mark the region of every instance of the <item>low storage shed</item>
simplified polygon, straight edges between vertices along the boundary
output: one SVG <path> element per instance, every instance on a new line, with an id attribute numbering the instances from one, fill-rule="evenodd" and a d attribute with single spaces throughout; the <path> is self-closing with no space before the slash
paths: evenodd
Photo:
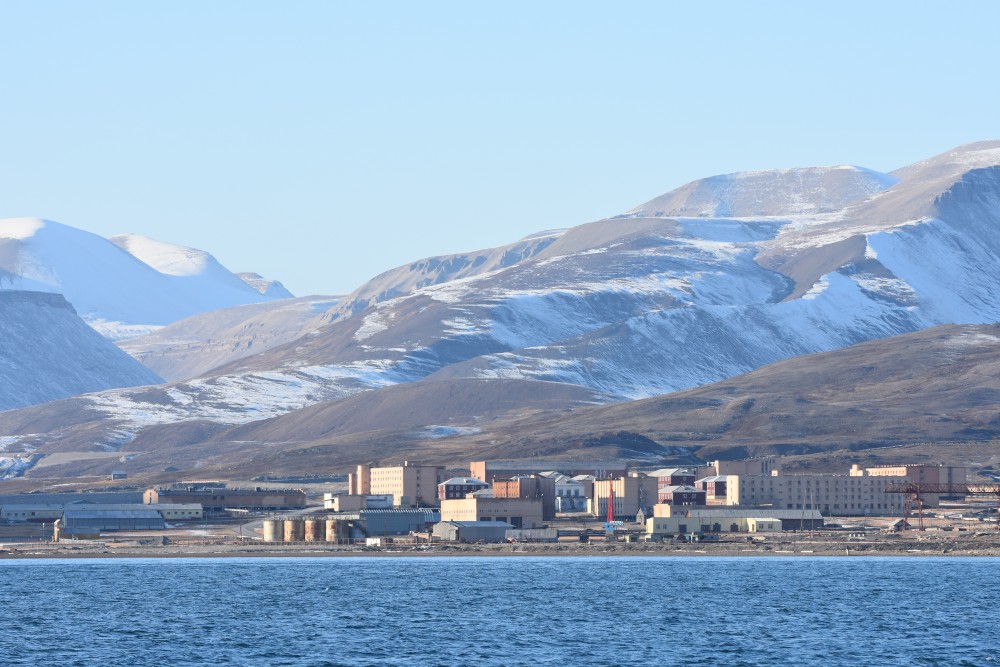
<path id="1" fill-rule="evenodd" d="M 160 530 L 165 529 L 165 523 L 161 514 L 155 508 L 146 510 L 66 510 L 63 515 L 64 535 L 82 534 L 90 535 L 107 531 Z"/>
<path id="2" fill-rule="evenodd" d="M 365 536 L 381 536 L 408 535 L 412 532 L 424 532 L 441 518 L 438 511 L 430 509 L 371 509 L 358 511 L 359 521 L 365 526 Z"/>
<path id="3" fill-rule="evenodd" d="M 514 528 L 510 523 L 496 521 L 445 521 L 434 525 L 433 534 L 435 538 L 445 541 L 460 542 L 503 542 L 506 538 L 507 531 Z"/>

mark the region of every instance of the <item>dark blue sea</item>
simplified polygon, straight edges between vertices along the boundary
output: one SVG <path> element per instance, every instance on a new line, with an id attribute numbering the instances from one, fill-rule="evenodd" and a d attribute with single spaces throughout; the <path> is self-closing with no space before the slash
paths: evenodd
<path id="1" fill-rule="evenodd" d="M 233 665 L 313 666 L 352 665 L 960 665 L 988 666 L 1000 664 L 1000 559 L 916 558 L 501 557 L 337 558 L 0 560 L 0 665 L 108 666 Z"/>

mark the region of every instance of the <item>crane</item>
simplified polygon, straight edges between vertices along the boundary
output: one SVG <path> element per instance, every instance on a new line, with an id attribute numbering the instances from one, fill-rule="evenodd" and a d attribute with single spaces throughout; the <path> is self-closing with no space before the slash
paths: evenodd
<path id="1" fill-rule="evenodd" d="M 1000 513 L 1000 484 L 964 483 L 928 483 L 901 482 L 887 484 L 883 492 L 889 494 L 906 494 L 906 499 L 904 511 L 904 519 L 909 517 L 911 508 L 916 505 L 919 518 L 918 522 L 919 530 L 924 531 L 923 516 L 923 494 L 931 494 L 977 496 L 992 496 L 998 499 L 998 513 Z M 997 529 L 1000 530 L 1000 516 L 998 516 Z"/>

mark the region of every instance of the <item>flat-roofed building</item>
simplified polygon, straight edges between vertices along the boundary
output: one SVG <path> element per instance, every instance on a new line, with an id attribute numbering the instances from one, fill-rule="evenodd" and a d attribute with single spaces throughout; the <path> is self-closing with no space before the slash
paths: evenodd
<path id="1" fill-rule="evenodd" d="M 646 532 L 653 534 L 674 534 L 728 532 L 746 532 L 782 530 L 809 530 L 822 528 L 824 521 L 819 510 L 779 510 L 772 508 L 685 507 L 664 505 L 656 505 L 652 516 L 646 522 Z"/>
<path id="2" fill-rule="evenodd" d="M 102 503 L 72 502 L 67 504 L 19 505 L 0 506 L 0 520 L 11 522 L 50 522 L 62 518 L 66 511 L 90 511 L 103 512 L 149 510 L 152 506 L 164 519 L 173 521 L 196 520 L 203 518 L 203 510 L 200 504 L 160 504 L 151 506 L 140 503 Z"/>
<path id="3" fill-rule="evenodd" d="M 509 523 L 497 521 L 442 521 L 433 527 L 433 536 L 437 539 L 454 542 L 481 542 L 494 543 L 503 542 L 506 538 L 507 531 L 512 530 L 513 526 Z"/>
<path id="4" fill-rule="evenodd" d="M 474 461 L 470 463 L 471 475 L 490 484 L 497 479 L 509 479 L 519 475 L 539 474 L 543 472 L 553 471 L 562 473 L 572 477 L 578 475 L 592 475 L 598 479 L 625 476 L 628 471 L 628 463 L 624 461 L 580 461 L 527 459 L 519 460 Z"/>
<path id="5" fill-rule="evenodd" d="M 205 510 L 218 511 L 229 509 L 270 510 L 306 508 L 307 498 L 305 492 L 300 489 L 263 489 L 181 487 L 183 488 L 151 488 L 144 493 L 143 500 L 145 505 L 164 504 L 200 504 Z"/>
<path id="6" fill-rule="evenodd" d="M 555 518 L 556 497 L 555 478 L 538 475 L 520 475 L 508 480 L 495 479 L 492 484 L 492 496 L 499 498 L 514 498 L 541 499 L 543 508 L 543 519 L 547 520 Z"/>
<path id="7" fill-rule="evenodd" d="M 481 480 L 470 477 L 454 477 L 446 480 L 438 485 L 438 498 L 440 502 L 447 499 L 463 498 L 470 493 L 490 486 Z"/>
<path id="8" fill-rule="evenodd" d="M 589 496 L 588 489 L 592 491 L 592 477 L 587 483 L 583 480 L 574 478 L 564 474 L 552 471 L 541 473 L 541 476 L 552 479 L 555 486 L 555 512 L 585 512 Z"/>
<path id="9" fill-rule="evenodd" d="M 0 506 L 0 521 L 16 523 L 32 522 L 36 523 L 51 522 L 61 518 L 65 508 L 64 504 L 50 504 L 17 504 Z"/>
<path id="10" fill-rule="evenodd" d="M 649 476 L 657 478 L 658 482 L 661 487 L 670 486 L 690 486 L 694 484 L 696 476 L 693 470 L 688 468 L 664 468 L 645 473 Z"/>
<path id="11" fill-rule="evenodd" d="M 613 489 L 614 501 L 614 517 L 619 520 L 633 521 L 641 509 L 645 512 L 650 507 L 656 504 L 658 496 L 658 479 L 639 473 L 633 473 L 627 476 L 615 479 L 605 480 L 595 480 L 594 484 L 593 497 L 590 504 L 590 513 L 595 516 L 603 518 L 608 515 L 608 505 Z"/>
<path id="12" fill-rule="evenodd" d="M 683 485 L 685 486 L 674 486 L 660 487 L 659 492 L 658 499 L 660 503 L 673 505 L 706 506 L 706 492 L 691 486 Z"/>
<path id="13" fill-rule="evenodd" d="M 499 521 L 509 523 L 516 528 L 541 528 L 544 524 L 542 498 L 495 497 L 489 488 L 469 494 L 466 498 L 443 500 L 441 506 L 441 521 Z"/>
<path id="14" fill-rule="evenodd" d="M 391 509 L 394 505 L 394 497 L 390 494 L 375 495 L 371 494 L 365 495 L 357 495 L 324 493 L 324 509 L 336 512 L 354 512 L 363 509 Z"/>
<path id="15" fill-rule="evenodd" d="M 903 477 L 915 484 L 968 484 L 969 468 L 962 466 L 952 466 L 920 464 L 887 465 L 863 468 L 856 464 L 851 467 L 849 474 L 853 476 L 880 476 Z"/>
<path id="16" fill-rule="evenodd" d="M 706 496 L 706 504 L 718 504 L 723 505 L 727 504 L 727 485 L 728 475 L 715 475 L 696 480 L 694 487 L 704 492 Z"/>
<path id="17" fill-rule="evenodd" d="M 62 534 L 69 536 L 90 536 L 97 535 L 102 532 L 123 531 L 163 530 L 165 526 L 164 518 L 154 509 L 114 510 L 73 509 L 64 512 L 62 519 Z"/>
<path id="18" fill-rule="evenodd" d="M 425 532 L 441 520 L 440 513 L 433 509 L 408 509 L 367 509 L 358 511 L 358 520 L 365 530 L 366 536 L 408 535 L 415 532 Z"/>
<path id="19" fill-rule="evenodd" d="M 402 466 L 375 467 L 359 464 L 356 472 L 348 476 L 349 487 L 351 495 L 392 495 L 396 507 L 411 507 L 434 506 L 439 505 L 438 486 L 444 479 L 444 466 L 422 465 L 405 460 Z"/>
<path id="20" fill-rule="evenodd" d="M 727 506 L 768 506 L 780 509 L 817 509 L 827 516 L 863 516 L 867 515 L 884 516 L 898 515 L 903 511 L 906 498 L 904 494 L 888 494 L 884 492 L 888 485 L 909 482 L 905 476 L 869 475 L 797 474 L 793 475 L 773 474 L 769 475 L 729 475 L 727 485 Z M 924 496 L 925 506 L 937 506 L 938 495 L 928 494 Z"/>
<path id="21" fill-rule="evenodd" d="M 695 470 L 696 478 L 731 475 L 770 475 L 780 470 L 780 456 L 765 457 L 736 460 L 716 460 Z"/>

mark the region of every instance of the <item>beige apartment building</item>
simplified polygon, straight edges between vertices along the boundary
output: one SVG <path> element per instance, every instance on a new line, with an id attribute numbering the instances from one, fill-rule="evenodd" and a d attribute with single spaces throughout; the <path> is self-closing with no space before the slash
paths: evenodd
<path id="1" fill-rule="evenodd" d="M 828 516 L 891 516 L 903 513 L 906 495 L 884 493 L 888 484 L 908 483 L 907 477 L 896 475 L 869 475 L 865 470 L 856 475 L 853 471 L 848 475 L 820 474 L 783 475 L 776 471 L 770 475 L 729 475 L 727 485 L 727 506 L 768 506 L 777 509 L 816 509 Z M 925 506 L 936 506 L 939 499 L 937 495 L 928 494 L 923 497 Z"/>
<path id="2" fill-rule="evenodd" d="M 541 498 L 495 497 L 489 489 L 467 494 L 466 498 L 441 500 L 441 521 L 473 522 L 478 521 L 500 521 L 509 523 L 516 528 L 540 528 L 544 526 L 543 513 L 543 502 Z"/>
<path id="3" fill-rule="evenodd" d="M 639 473 L 633 473 L 627 476 L 615 479 L 595 480 L 593 484 L 593 495 L 589 503 L 589 513 L 602 519 L 607 516 L 608 504 L 613 488 L 614 496 L 614 515 L 616 520 L 634 521 L 640 509 L 653 506 L 658 502 L 658 478 Z"/>
<path id="4" fill-rule="evenodd" d="M 772 456 L 768 457 L 738 460 L 717 460 L 709 462 L 706 466 L 702 466 L 695 469 L 696 479 L 715 476 L 740 475 L 772 475 L 780 470 L 780 457 Z"/>
<path id="5" fill-rule="evenodd" d="M 393 495 L 395 507 L 438 506 L 438 486 L 444 479 L 444 470 L 443 466 L 419 465 L 406 460 L 402 466 L 378 467 L 359 465 L 356 473 L 350 474 L 348 480 L 350 495 Z"/>
<path id="6" fill-rule="evenodd" d="M 919 464 L 910 464 L 862 468 L 855 464 L 850 471 L 851 476 L 862 476 L 866 474 L 870 476 L 881 476 L 904 477 L 913 484 L 966 484 L 968 480 L 969 469 L 967 467 Z"/>

